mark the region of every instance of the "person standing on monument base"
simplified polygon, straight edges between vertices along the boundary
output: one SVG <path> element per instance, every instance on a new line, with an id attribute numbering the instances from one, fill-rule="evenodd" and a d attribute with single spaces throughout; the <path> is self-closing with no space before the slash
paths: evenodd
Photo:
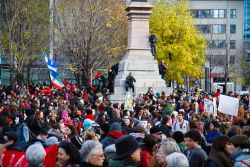
<path id="1" fill-rule="evenodd" d="M 133 77 L 131 71 L 127 77 L 126 78 L 125 85 L 126 93 L 130 87 L 131 89 L 132 87 L 132 91 L 134 94 L 134 82 L 136 82 L 135 78 Z"/>
<path id="2" fill-rule="evenodd" d="M 160 64 L 159 65 L 159 74 L 160 74 L 162 79 L 165 79 L 166 73 L 166 71 L 168 67 L 169 66 L 165 64 L 164 61 L 165 60 L 161 60 Z"/>
<path id="3" fill-rule="evenodd" d="M 149 36 L 149 40 L 152 54 L 154 57 L 155 59 L 156 57 L 156 47 L 157 39 L 154 33 L 153 33 Z"/>

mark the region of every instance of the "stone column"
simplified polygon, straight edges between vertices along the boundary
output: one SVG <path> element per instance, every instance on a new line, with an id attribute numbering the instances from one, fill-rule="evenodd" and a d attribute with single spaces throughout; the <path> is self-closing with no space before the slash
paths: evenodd
<path id="1" fill-rule="evenodd" d="M 114 94 L 109 97 L 112 102 L 120 102 L 124 100 L 126 95 L 125 86 L 125 80 L 130 71 L 136 80 L 135 87 L 135 94 L 146 93 L 148 89 L 148 87 L 152 87 L 155 93 L 158 92 L 164 91 L 168 94 L 172 93 L 172 88 L 167 88 L 165 82 L 161 77 L 159 73 L 158 64 L 151 53 L 151 50 L 149 42 L 149 18 L 151 14 L 151 9 L 154 7 L 148 2 L 130 2 L 129 6 L 126 8 L 128 19 L 128 45 L 126 53 L 124 57 L 119 64 L 119 70 L 118 74 L 115 79 Z"/>

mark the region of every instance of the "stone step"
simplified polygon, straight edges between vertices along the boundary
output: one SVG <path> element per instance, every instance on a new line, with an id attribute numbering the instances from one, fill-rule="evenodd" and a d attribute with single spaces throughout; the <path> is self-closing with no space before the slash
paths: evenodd
<path id="1" fill-rule="evenodd" d="M 126 93 L 125 88 L 119 87 L 121 88 L 117 87 L 115 89 L 115 93 L 110 95 L 109 97 L 108 97 L 112 104 L 113 103 L 124 103 L 126 95 Z M 166 95 L 171 95 L 173 91 L 173 88 L 171 87 L 155 87 L 157 88 L 153 88 L 154 93 L 158 93 L 157 92 L 161 93 L 161 91 L 165 91 Z M 148 89 L 148 87 L 135 87 L 135 97 L 137 96 L 141 93 L 146 93 Z"/>
<path id="2" fill-rule="evenodd" d="M 149 87 L 159 87 L 157 86 L 164 87 L 165 85 L 165 81 L 161 79 L 145 79 L 141 78 L 143 79 L 136 79 L 136 82 L 134 84 L 135 86 L 140 87 L 147 85 Z M 121 86 L 121 87 L 125 86 L 125 78 L 123 79 L 116 79 L 114 83 L 116 87 L 117 86 Z"/>

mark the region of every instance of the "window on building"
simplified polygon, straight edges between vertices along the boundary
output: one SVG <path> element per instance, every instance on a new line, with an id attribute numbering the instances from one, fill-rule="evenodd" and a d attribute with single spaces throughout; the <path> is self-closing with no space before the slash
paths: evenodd
<path id="1" fill-rule="evenodd" d="M 201 14 L 200 18 L 210 18 L 210 10 L 208 9 L 204 9 L 206 10 L 201 10 Z"/>
<path id="2" fill-rule="evenodd" d="M 213 11 L 213 18 L 226 18 L 226 9 L 216 9 L 214 10 Z"/>
<path id="3" fill-rule="evenodd" d="M 212 66 L 224 66 L 225 62 L 225 55 L 212 55 L 211 60 L 213 61 L 211 62 L 210 62 Z"/>
<path id="4" fill-rule="evenodd" d="M 236 40 L 230 40 L 230 44 L 229 48 L 232 49 L 236 49 Z"/>
<path id="5" fill-rule="evenodd" d="M 229 60 L 229 64 L 233 64 L 231 65 L 235 64 L 235 57 L 237 56 L 233 55 L 230 55 Z"/>
<path id="6" fill-rule="evenodd" d="M 236 9 L 231 9 L 230 16 L 230 18 L 236 18 Z"/>
<path id="7" fill-rule="evenodd" d="M 211 25 L 197 25 L 198 30 L 204 34 L 210 34 L 211 32 Z"/>
<path id="8" fill-rule="evenodd" d="M 226 41 L 224 40 L 212 40 L 211 42 L 210 40 L 209 47 L 212 49 L 225 49 L 226 47 Z"/>
<path id="9" fill-rule="evenodd" d="M 236 32 L 236 25 L 235 24 L 231 24 L 230 27 L 230 32 L 231 34 L 235 34 Z"/>
<path id="10" fill-rule="evenodd" d="M 212 25 L 212 32 L 215 34 L 225 34 L 226 32 L 226 25 L 222 24 L 217 24 L 219 25 Z"/>

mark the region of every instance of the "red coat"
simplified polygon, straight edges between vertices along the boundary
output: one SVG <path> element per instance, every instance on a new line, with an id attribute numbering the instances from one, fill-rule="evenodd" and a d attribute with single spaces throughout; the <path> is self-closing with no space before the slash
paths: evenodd
<path id="1" fill-rule="evenodd" d="M 150 162 L 153 156 L 153 154 L 147 150 L 145 149 L 144 148 L 141 152 L 141 167 L 150 167 Z"/>

